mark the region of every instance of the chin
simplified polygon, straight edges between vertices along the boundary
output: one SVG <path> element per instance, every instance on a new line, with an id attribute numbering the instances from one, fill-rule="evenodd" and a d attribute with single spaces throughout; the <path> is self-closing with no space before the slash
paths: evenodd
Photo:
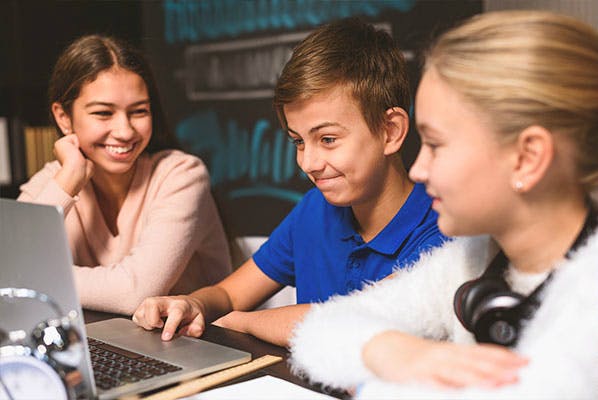
<path id="1" fill-rule="evenodd" d="M 353 204 L 349 201 L 344 201 L 341 197 L 335 196 L 330 196 L 323 193 L 323 195 L 327 202 L 334 206 L 339 207 L 348 207 L 352 205 Z"/>
<path id="2" fill-rule="evenodd" d="M 123 175 L 128 173 L 131 171 L 134 164 L 130 164 L 132 165 L 123 165 L 116 167 L 112 166 L 108 166 L 104 168 L 100 166 L 101 170 L 110 175 Z"/>
<path id="3" fill-rule="evenodd" d="M 446 236 L 462 236 L 463 234 L 460 229 L 456 226 L 455 226 L 454 222 L 449 220 L 445 217 L 443 219 L 442 215 L 439 215 L 437 223 L 439 230 Z"/>
<path id="4" fill-rule="evenodd" d="M 443 221 L 440 216 L 438 220 L 438 225 L 439 229 L 444 235 L 449 237 L 468 236 L 474 236 L 484 234 L 484 232 L 482 232 L 478 229 L 474 229 L 470 226 L 466 226 L 462 224 L 457 224 L 452 221 Z"/>

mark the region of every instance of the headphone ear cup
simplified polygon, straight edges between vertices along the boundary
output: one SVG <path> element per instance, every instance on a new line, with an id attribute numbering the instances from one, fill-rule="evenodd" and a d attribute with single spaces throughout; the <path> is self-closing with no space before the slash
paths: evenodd
<path id="1" fill-rule="evenodd" d="M 511 347 L 516 341 L 519 333 L 519 322 L 521 318 L 518 311 L 521 304 L 525 301 L 525 297 L 517 293 L 509 291 L 502 291 L 489 294 L 476 306 L 472 318 L 472 323 L 473 331 L 477 341 L 481 343 L 493 343 Z"/>
<path id="2" fill-rule="evenodd" d="M 478 279 L 466 282 L 459 287 L 456 292 L 454 298 L 454 308 L 456 316 L 465 328 L 470 332 L 474 332 L 474 316 L 476 308 L 483 300 L 486 296 L 494 292 L 502 292 L 508 290 L 507 286 L 503 281 L 483 277 Z"/>

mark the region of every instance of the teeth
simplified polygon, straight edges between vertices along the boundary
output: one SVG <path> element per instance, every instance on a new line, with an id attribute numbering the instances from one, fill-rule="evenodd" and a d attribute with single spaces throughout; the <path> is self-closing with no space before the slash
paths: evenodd
<path id="1" fill-rule="evenodd" d="M 133 147 L 133 145 L 125 146 L 116 146 L 106 145 L 106 149 L 110 152 L 118 154 L 122 154 L 130 151 Z"/>

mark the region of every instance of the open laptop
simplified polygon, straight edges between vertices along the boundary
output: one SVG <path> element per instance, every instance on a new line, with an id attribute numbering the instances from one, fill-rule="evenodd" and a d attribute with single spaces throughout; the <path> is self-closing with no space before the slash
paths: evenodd
<path id="1" fill-rule="evenodd" d="M 108 399 L 130 394 L 140 393 L 246 362 L 251 361 L 251 354 L 246 352 L 194 338 L 179 337 L 169 343 L 161 341 L 159 332 L 149 332 L 137 327 L 131 320 L 120 318 L 107 320 L 84 325 L 81 308 L 75 286 L 72 271 L 73 264 L 64 226 L 62 210 L 58 207 L 19 202 L 9 199 L 0 198 L 0 288 L 11 287 L 32 289 L 50 296 L 58 305 L 65 315 L 73 310 L 76 312 L 76 324 L 85 345 L 84 356 L 80 361 L 79 370 L 82 374 L 83 382 L 77 386 L 77 397 Z M 96 345 L 95 347 L 111 349 L 122 355 L 129 355 L 133 353 L 157 360 L 160 365 L 168 365 L 156 376 L 135 378 L 136 382 L 125 383 L 110 389 L 103 389 L 105 383 L 95 382 L 88 342 Z M 6 332 L 21 330 L 29 332 L 40 322 L 57 317 L 56 313 L 46 304 L 29 300 L 5 299 L 0 300 L 0 329 Z"/>

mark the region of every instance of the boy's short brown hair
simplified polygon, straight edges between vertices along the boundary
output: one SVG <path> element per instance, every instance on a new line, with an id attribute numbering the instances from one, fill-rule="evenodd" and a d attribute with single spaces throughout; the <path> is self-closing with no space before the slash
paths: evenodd
<path id="1" fill-rule="evenodd" d="M 385 120 L 385 111 L 392 107 L 400 107 L 409 112 L 410 96 L 409 83 L 405 61 L 397 44 L 387 32 L 375 28 L 357 18 L 348 18 L 319 27 L 295 47 L 291 58 L 285 66 L 275 88 L 274 105 L 282 126 L 287 129 L 283 106 L 296 101 L 304 100 L 338 85 L 347 85 L 360 108 L 367 125 L 373 133 L 380 132 Z"/>

